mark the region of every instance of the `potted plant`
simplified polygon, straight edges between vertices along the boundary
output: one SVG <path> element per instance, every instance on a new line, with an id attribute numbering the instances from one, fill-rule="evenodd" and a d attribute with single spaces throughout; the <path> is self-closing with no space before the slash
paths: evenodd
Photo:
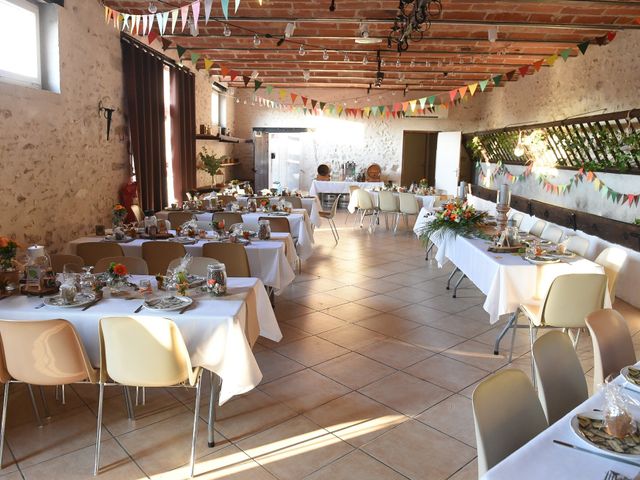
<path id="1" fill-rule="evenodd" d="M 211 177 L 212 188 L 216 183 L 214 177 L 217 175 L 219 170 L 223 163 L 227 158 L 227 156 L 218 156 L 214 153 L 209 153 L 206 147 L 202 146 L 202 150 L 199 154 L 199 159 L 197 163 L 197 168 L 206 171 Z"/>
<path id="2" fill-rule="evenodd" d="M 0 294 L 12 284 L 18 285 L 20 273 L 15 260 L 17 254 L 17 250 L 23 247 L 13 240 L 3 236 L 0 236 Z"/>
<path id="3" fill-rule="evenodd" d="M 112 223 L 113 227 L 119 227 L 122 225 L 127 214 L 127 208 L 120 204 L 115 204 L 112 209 Z"/>

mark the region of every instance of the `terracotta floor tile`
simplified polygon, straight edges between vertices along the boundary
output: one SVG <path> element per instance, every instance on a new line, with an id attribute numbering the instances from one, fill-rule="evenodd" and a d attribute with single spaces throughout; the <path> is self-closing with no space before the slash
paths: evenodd
<path id="1" fill-rule="evenodd" d="M 422 326 L 398 337 L 399 339 L 436 353 L 443 351 L 467 340 L 466 338 L 449 333 L 442 330 L 426 326 Z"/>
<path id="2" fill-rule="evenodd" d="M 404 371 L 424 380 L 428 381 L 451 391 L 459 391 L 487 376 L 487 371 L 475 367 L 441 355 L 435 355 L 405 369 Z"/>
<path id="3" fill-rule="evenodd" d="M 337 297 L 325 292 L 326 293 L 316 293 L 302 297 L 296 299 L 296 302 L 304 306 L 313 310 L 324 310 L 342 304 L 347 303 L 347 300 Z"/>
<path id="4" fill-rule="evenodd" d="M 408 343 L 396 339 L 386 338 L 382 340 L 377 341 L 360 348 L 356 349 L 359 353 L 382 363 L 393 368 L 402 369 L 418 362 L 434 354 L 429 351 Z"/>
<path id="5" fill-rule="evenodd" d="M 451 358 L 478 368 L 491 372 L 495 371 L 507 364 L 507 360 L 508 352 L 501 352 L 500 355 L 494 355 L 491 348 L 487 349 L 487 345 L 473 340 L 469 340 L 442 352 L 442 354 Z"/>
<path id="6" fill-rule="evenodd" d="M 348 350 L 335 344 L 316 336 L 312 336 L 285 345 L 276 349 L 277 352 L 306 366 L 312 366 L 326 361 L 344 354 L 348 353 Z"/>
<path id="7" fill-rule="evenodd" d="M 420 304 L 412 304 L 399 309 L 392 312 L 394 315 L 399 316 L 408 320 L 423 324 L 430 324 L 435 321 L 449 316 L 448 313 L 433 309 Z"/>
<path id="8" fill-rule="evenodd" d="M 325 467 L 308 476 L 305 480 L 403 480 L 405 477 L 360 450 L 356 450 Z"/>
<path id="9" fill-rule="evenodd" d="M 369 290 L 351 285 L 330 291 L 331 294 L 340 298 L 351 301 L 355 301 L 376 295 L 374 294 L 376 293 Z"/>
<path id="10" fill-rule="evenodd" d="M 347 323 L 335 317 L 322 312 L 315 312 L 310 314 L 305 315 L 288 320 L 287 323 L 301 330 L 313 335 L 337 328 L 345 325 Z"/>
<path id="11" fill-rule="evenodd" d="M 358 322 L 357 325 L 391 337 L 399 337 L 417 328 L 421 327 L 421 324 L 407 320 L 389 313 L 384 313 Z"/>
<path id="12" fill-rule="evenodd" d="M 476 443 L 473 414 L 472 405 L 471 400 L 461 395 L 453 395 L 419 415 L 416 419 L 472 447 L 476 448 Z"/>
<path id="13" fill-rule="evenodd" d="M 324 339 L 348 349 L 354 350 L 358 348 L 382 339 L 385 337 L 378 333 L 356 325 L 347 325 L 347 326 L 339 328 L 319 334 L 318 336 Z"/>
<path id="14" fill-rule="evenodd" d="M 352 389 L 357 389 L 362 387 L 394 372 L 396 370 L 376 361 L 354 352 L 349 353 L 313 367 L 313 369 L 326 376 Z"/>
<path id="15" fill-rule="evenodd" d="M 267 383 L 290 374 L 304 369 L 305 367 L 301 364 L 274 351 L 269 350 L 254 354 L 263 375 L 263 378 L 261 384 Z"/>
<path id="16" fill-rule="evenodd" d="M 293 342 L 298 340 L 309 336 L 309 333 L 306 332 L 287 323 L 283 322 L 279 324 L 283 337 L 280 342 L 276 342 L 266 338 L 262 337 L 258 337 L 257 343 L 268 348 L 277 348 L 282 346 L 288 343 Z M 311 309 L 310 312 L 314 312 Z"/>

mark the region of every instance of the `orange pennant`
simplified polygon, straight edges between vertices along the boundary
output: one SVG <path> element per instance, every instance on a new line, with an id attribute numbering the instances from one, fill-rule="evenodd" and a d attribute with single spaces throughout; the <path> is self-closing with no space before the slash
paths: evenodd
<path id="1" fill-rule="evenodd" d="M 467 91 L 468 86 L 465 86 L 458 89 L 458 90 L 460 94 L 460 98 L 463 99 Z"/>

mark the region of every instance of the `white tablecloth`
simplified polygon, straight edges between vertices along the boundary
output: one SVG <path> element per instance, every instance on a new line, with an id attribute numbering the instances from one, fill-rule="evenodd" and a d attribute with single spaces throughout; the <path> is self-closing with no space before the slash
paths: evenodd
<path id="1" fill-rule="evenodd" d="M 356 182 L 334 181 L 323 181 L 313 180 L 309 191 L 310 195 L 317 195 L 322 193 L 349 194 L 349 186 L 357 186 L 364 189 L 380 188 L 384 187 L 384 182 Z"/>
<path id="2" fill-rule="evenodd" d="M 266 241 L 252 240 L 251 244 L 245 246 L 252 276 L 259 279 L 266 285 L 273 288 L 277 295 L 295 279 L 294 271 L 296 264 L 297 258 L 293 241 L 290 235 L 286 233 L 272 233 L 272 240 Z M 136 239 L 131 242 L 120 244 L 126 256 L 142 258 L 142 244 L 150 240 Z M 75 254 L 77 244 L 81 243 L 102 241 L 101 237 L 83 237 L 69 242 L 67 249 L 69 253 Z M 202 246 L 212 240 L 198 240 L 194 245 L 185 245 L 186 252 L 193 256 L 202 256 Z"/>
<path id="3" fill-rule="evenodd" d="M 322 206 L 317 196 L 312 196 L 308 197 L 300 197 L 303 208 L 307 211 L 312 225 L 316 227 L 321 227 L 321 218 L 318 212 L 322 211 Z M 246 208 L 248 204 L 248 197 L 239 196 L 237 199 L 238 204 Z M 280 197 L 273 197 L 269 199 L 271 205 L 279 202 Z"/>
<path id="4" fill-rule="evenodd" d="M 415 197 L 418 202 L 419 207 L 427 209 L 428 211 L 432 211 L 434 207 L 435 202 L 440 196 L 435 196 L 415 195 Z M 357 195 L 352 195 L 349 202 L 348 207 L 349 212 L 352 213 L 354 212 L 357 206 Z M 379 191 L 368 191 L 368 194 L 371 196 L 374 207 L 379 207 Z M 396 205 L 396 209 L 399 209 L 399 195 L 397 192 L 393 192 L 394 197 Z"/>
<path id="5" fill-rule="evenodd" d="M 608 470 L 613 470 L 630 478 L 634 478 L 638 473 L 640 468 L 552 443 L 554 439 L 598 452 L 602 452 L 578 438 L 569 425 L 571 420 L 575 414 L 591 412 L 595 409 L 602 409 L 604 400 L 602 393 L 598 392 L 576 408 L 491 469 L 483 476 L 483 480 L 538 480 L 542 479 L 557 480 L 603 480 Z M 640 402 L 640 394 L 623 390 L 636 400 Z M 616 382 L 625 382 L 619 376 Z"/>
<path id="6" fill-rule="evenodd" d="M 160 316 L 172 319 L 178 326 L 185 340 L 193 365 L 202 367 L 222 377 L 222 388 L 220 394 L 220 405 L 234 396 L 245 393 L 258 385 L 263 377 L 250 348 L 257 334 L 278 342 L 282 337 L 276 318 L 262 282 L 254 278 L 229 278 L 228 296 L 218 299 L 207 296 L 197 297 L 193 306 L 181 316 L 178 312 L 154 312 L 144 309 L 137 315 L 150 316 Z M 63 318 L 74 324 L 82 339 L 93 366 L 99 366 L 99 344 L 98 325 L 100 318 L 108 316 L 131 316 L 142 301 L 117 298 L 106 298 L 88 310 L 50 307 L 35 309 L 43 300 L 37 297 L 16 296 L 3 300 L 0 304 L 0 318 L 11 320 L 42 320 Z M 150 278 L 155 285 L 155 279 L 150 276 L 135 276 L 131 279 L 136 282 L 143 278 Z"/>

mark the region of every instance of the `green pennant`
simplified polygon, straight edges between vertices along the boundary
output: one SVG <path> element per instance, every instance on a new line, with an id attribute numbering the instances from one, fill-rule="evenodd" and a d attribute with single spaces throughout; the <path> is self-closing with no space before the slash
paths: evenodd
<path id="1" fill-rule="evenodd" d="M 583 55 L 585 54 L 588 48 L 590 43 L 588 40 L 577 45 L 578 48 Z"/>
<path id="2" fill-rule="evenodd" d="M 496 87 L 498 87 L 501 81 L 502 77 L 501 73 L 500 75 L 493 76 L 493 81 Z"/>
<path id="3" fill-rule="evenodd" d="M 256 80 L 254 80 L 254 91 L 255 91 L 259 90 L 263 82 Z"/>
<path id="4" fill-rule="evenodd" d="M 371 115 L 376 116 L 378 112 L 378 107 L 376 106 L 372 106 L 371 109 Z"/>
<path id="5" fill-rule="evenodd" d="M 326 102 L 319 102 L 320 110 L 324 110 L 325 106 L 326 106 Z"/>
<path id="6" fill-rule="evenodd" d="M 181 58 L 187 50 L 187 49 L 179 45 L 176 45 L 177 53 L 178 53 L 178 57 Z"/>
<path id="7" fill-rule="evenodd" d="M 484 80 L 479 82 L 480 89 L 483 93 L 484 92 L 488 84 L 489 80 Z"/>
<path id="8" fill-rule="evenodd" d="M 267 85 L 266 90 L 268 95 L 270 95 L 271 94 L 273 90 L 273 86 L 271 85 Z"/>
<path id="9" fill-rule="evenodd" d="M 433 96 L 429 96 L 427 100 L 432 109 L 435 103 L 436 96 L 435 95 Z"/>
<path id="10" fill-rule="evenodd" d="M 197 65 L 196 64 L 201 56 L 201 54 L 197 53 L 192 53 L 191 56 L 191 61 L 193 65 Z"/>
<path id="11" fill-rule="evenodd" d="M 563 61 L 567 61 L 570 56 L 572 52 L 571 49 L 565 49 L 560 52 L 560 56 L 565 60 Z"/>
<path id="12" fill-rule="evenodd" d="M 607 198 L 608 196 L 609 188 L 605 186 L 603 186 L 601 190 L 601 193 L 603 197 Z"/>

